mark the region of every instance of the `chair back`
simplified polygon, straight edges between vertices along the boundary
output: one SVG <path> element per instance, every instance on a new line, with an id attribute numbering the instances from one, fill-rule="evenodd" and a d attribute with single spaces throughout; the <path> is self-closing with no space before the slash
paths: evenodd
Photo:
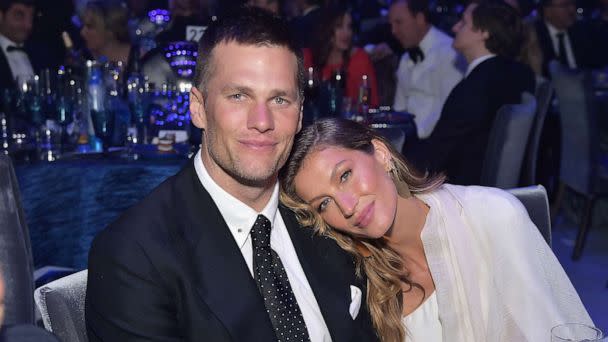
<path id="1" fill-rule="evenodd" d="M 374 128 L 378 133 L 388 140 L 397 151 L 402 151 L 403 146 L 405 142 L 405 132 L 402 128 L 392 127 L 385 127 L 383 128 Z"/>
<path id="2" fill-rule="evenodd" d="M 547 243 L 551 248 L 552 244 L 552 239 L 550 213 L 547 193 L 545 188 L 541 185 L 537 185 L 528 187 L 509 189 L 508 191 L 521 201 L 529 215 L 531 220 L 537 227 Z"/>
<path id="3" fill-rule="evenodd" d="M 537 86 L 535 96 L 537 103 L 537 108 L 535 118 L 527 145 L 523 168 L 521 178 L 521 183 L 524 185 L 531 185 L 536 184 L 536 177 L 538 157 L 539 148 L 540 144 L 540 140 L 544 125 L 546 116 L 549 109 L 554 92 L 553 86 L 550 81 L 544 80 Z"/>
<path id="4" fill-rule="evenodd" d="M 529 138 L 530 132 L 534 119 L 536 108 L 536 100 L 531 94 L 523 93 L 521 104 L 508 104 L 501 107 L 498 112 L 492 126 L 482 170 L 481 181 L 481 185 L 496 187 L 505 189 L 518 186 L 521 169 L 527 142 Z"/>
<path id="5" fill-rule="evenodd" d="M 591 75 L 585 71 L 573 70 L 562 67 L 559 63 L 554 61 L 549 64 L 549 68 L 557 97 L 561 128 L 561 148 L 560 177 L 561 181 L 579 193 L 588 194 L 593 191 L 599 157 L 599 136 L 596 113 L 596 105 L 594 100 Z"/>
<path id="6" fill-rule="evenodd" d="M 19 189 L 13 166 L 9 157 L 5 155 L 0 155 L 0 271 L 5 282 L 5 316 L 4 325 L 33 324 L 35 317 L 33 293 L 34 289 L 33 272 L 33 263 L 30 238 L 21 202 Z"/>
<path id="7" fill-rule="evenodd" d="M 44 326 L 49 331 L 53 333 L 63 341 L 84 342 L 88 341 L 85 322 L 85 301 L 88 270 L 84 270 L 59 279 L 45 285 L 35 290 L 34 295 L 36 304 L 41 313 Z"/>

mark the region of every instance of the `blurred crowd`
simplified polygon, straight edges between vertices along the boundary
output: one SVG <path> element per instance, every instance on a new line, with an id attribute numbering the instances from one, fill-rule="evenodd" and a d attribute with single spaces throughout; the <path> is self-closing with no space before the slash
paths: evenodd
<path id="1" fill-rule="evenodd" d="M 321 111 L 330 114 L 347 111 L 365 112 L 370 108 L 384 107 L 413 114 L 416 128 L 416 139 L 409 138 L 404 153 L 420 169 L 447 172 L 453 183 L 476 184 L 490 126 L 497 109 L 505 103 L 519 103 L 522 91 L 533 92 L 538 81 L 549 78 L 548 63 L 555 59 L 569 69 L 602 69 L 608 65 L 608 0 L 484 0 L 510 6 L 508 11 L 501 7 L 490 13 L 473 13 L 468 1 L 444 0 L 206 0 L 57 0 L 0 0 L 0 88 L 14 87 L 16 80 L 38 74 L 45 69 L 56 70 L 61 66 L 82 67 L 88 59 L 122 64 L 126 75 L 141 71 L 151 85 L 176 84 L 181 79 L 192 76 L 194 60 L 174 62 L 176 55 L 185 54 L 187 45 L 171 45 L 177 42 L 196 42 L 208 24 L 230 9 L 242 4 L 261 7 L 288 19 L 294 36 L 302 49 L 310 88 L 308 99 L 318 95 L 318 89 L 312 92 L 312 84 L 331 83 L 329 89 L 341 89 L 332 108 L 321 107 Z M 305 120 L 312 121 L 321 115 L 317 106 L 312 113 L 305 109 Z M 195 56 L 197 46 L 191 43 L 188 54 Z M 180 69 L 186 63 L 191 70 Z M 460 134 L 453 133 L 460 126 Z"/>

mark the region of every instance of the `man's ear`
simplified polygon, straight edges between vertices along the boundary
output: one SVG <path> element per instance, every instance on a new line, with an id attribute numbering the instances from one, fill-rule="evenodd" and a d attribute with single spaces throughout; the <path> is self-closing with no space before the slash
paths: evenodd
<path id="1" fill-rule="evenodd" d="M 190 106 L 189 104 L 191 119 L 195 126 L 201 129 L 205 129 L 207 124 L 205 107 L 204 104 L 204 99 L 202 94 L 196 87 L 192 87 L 190 91 Z"/>

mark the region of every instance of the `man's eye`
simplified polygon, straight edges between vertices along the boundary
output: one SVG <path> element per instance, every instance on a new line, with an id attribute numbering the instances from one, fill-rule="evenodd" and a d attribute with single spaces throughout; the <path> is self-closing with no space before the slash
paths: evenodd
<path id="1" fill-rule="evenodd" d="M 274 100 L 275 103 L 279 105 L 282 105 L 287 103 L 289 102 L 285 99 L 281 97 L 275 97 Z"/>
<path id="2" fill-rule="evenodd" d="M 342 174 L 340 178 L 340 182 L 344 182 L 348 179 L 352 172 L 351 170 L 348 170 L 343 173 Z"/>
<path id="3" fill-rule="evenodd" d="M 319 204 L 318 208 L 318 212 L 322 212 L 326 209 L 329 204 L 330 200 L 329 198 L 326 198 Z"/>
<path id="4" fill-rule="evenodd" d="M 243 98 L 243 94 L 238 93 L 236 94 L 229 95 L 229 98 L 235 100 L 242 100 Z"/>

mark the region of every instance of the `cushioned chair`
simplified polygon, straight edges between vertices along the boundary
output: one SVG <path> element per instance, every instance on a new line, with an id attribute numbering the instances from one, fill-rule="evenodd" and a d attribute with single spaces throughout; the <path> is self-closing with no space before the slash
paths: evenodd
<path id="1" fill-rule="evenodd" d="M 59 337 L 61 341 L 80 342 L 84 342 L 88 341 L 86 333 L 85 316 L 85 300 L 87 281 L 87 270 L 78 272 L 54 281 L 36 289 L 34 295 L 36 304 L 42 314 L 42 318 L 45 328 Z"/>
<path id="2" fill-rule="evenodd" d="M 550 81 L 542 81 L 537 87 L 535 97 L 536 97 L 537 105 L 536 114 L 527 145 L 523 168 L 522 167 L 521 184 L 524 185 L 532 185 L 537 184 L 536 177 L 538 157 L 541 136 L 545 121 L 546 116 L 549 109 L 554 92 L 553 86 Z"/>
<path id="3" fill-rule="evenodd" d="M 551 237 L 551 224 L 548 198 L 546 189 L 541 185 L 510 189 L 508 191 L 520 200 L 526 209 L 532 221 L 537 227 L 550 247 L 552 246 Z"/>
<path id="4" fill-rule="evenodd" d="M 0 155 L 0 271 L 3 275 L 6 289 L 5 298 L 5 325 L 33 324 L 35 319 L 33 291 L 34 291 L 33 268 L 33 263 L 29 233 L 25 218 L 16 177 L 10 158 L 4 155 Z"/>
<path id="5" fill-rule="evenodd" d="M 519 179 L 527 143 L 536 112 L 536 100 L 531 94 L 523 93 L 521 104 L 508 104 L 501 107 L 498 112 L 494 121 L 490 134 L 487 148 L 482 169 L 481 181 L 481 185 L 496 187 L 505 189 L 519 186 Z"/>
<path id="6" fill-rule="evenodd" d="M 596 198 L 608 195 L 608 156 L 600 150 L 599 135 L 597 120 L 597 104 L 593 92 L 591 73 L 563 68 L 558 62 L 552 62 L 549 66 L 557 97 L 562 134 L 560 170 L 559 174 L 560 184 L 556 196 L 554 207 L 555 213 L 559 210 L 566 186 L 586 199 L 572 256 L 574 260 L 580 259 L 591 223 L 592 212 Z"/>

